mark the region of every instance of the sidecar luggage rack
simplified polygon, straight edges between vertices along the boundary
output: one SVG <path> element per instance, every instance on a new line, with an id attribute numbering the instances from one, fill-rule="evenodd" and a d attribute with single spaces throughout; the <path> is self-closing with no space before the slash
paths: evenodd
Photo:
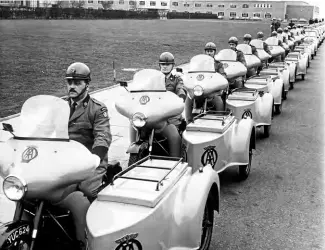
<path id="1" fill-rule="evenodd" d="M 194 121 L 193 122 L 198 119 L 207 120 L 218 120 L 222 121 L 222 125 L 224 125 L 226 119 L 227 120 L 232 114 L 232 112 L 230 111 L 211 111 L 211 110 L 202 113 L 194 117 Z M 211 116 L 206 116 L 209 115 Z"/>
<path id="2" fill-rule="evenodd" d="M 157 183 L 156 187 L 156 191 L 159 191 L 159 187 L 166 178 L 179 164 L 184 162 L 184 158 L 175 157 L 159 156 L 153 155 L 149 155 L 135 163 L 130 166 L 116 175 L 114 177 L 112 181 L 111 185 L 114 185 L 114 180 L 119 179 L 117 178 L 125 179 L 136 180 L 140 181 L 155 182 Z M 159 179 L 141 178 L 134 177 L 122 176 L 126 173 L 130 171 L 135 168 L 147 168 L 165 170 L 169 170 L 163 177 Z M 165 160 L 176 161 L 176 163 L 171 167 L 156 167 L 144 165 L 139 165 L 144 162 L 148 160 Z"/>

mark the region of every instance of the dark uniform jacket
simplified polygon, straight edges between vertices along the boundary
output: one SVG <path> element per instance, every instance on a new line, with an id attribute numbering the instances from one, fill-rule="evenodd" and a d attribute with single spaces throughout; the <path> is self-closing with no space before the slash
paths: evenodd
<path id="1" fill-rule="evenodd" d="M 99 156 L 101 160 L 101 166 L 107 163 L 107 153 L 111 143 L 112 139 L 110 128 L 110 124 L 106 105 L 87 95 L 85 99 L 77 106 L 75 111 L 72 115 L 69 120 L 69 126 L 68 130 L 69 134 L 69 138 L 78 142 L 82 144 L 91 152 Z M 63 98 L 69 102 L 69 106 L 71 107 L 71 99 L 68 97 Z"/>
<path id="2" fill-rule="evenodd" d="M 181 77 L 176 75 L 170 74 L 167 78 L 166 76 L 165 82 L 166 90 L 174 93 L 185 101 L 187 95 L 186 90 L 185 90 L 183 81 Z M 183 116 L 179 115 L 169 119 L 168 122 L 177 126 L 182 122 L 182 117 Z"/>
<path id="3" fill-rule="evenodd" d="M 270 51 L 267 43 L 263 41 L 263 47 L 266 52 L 270 55 L 272 56 L 271 51 Z"/>
<path id="4" fill-rule="evenodd" d="M 214 63 L 215 67 L 215 71 L 220 74 L 224 76 L 226 79 L 227 77 L 227 76 L 224 69 L 223 65 L 220 61 L 216 60 L 215 61 Z"/>
<path id="5" fill-rule="evenodd" d="M 235 49 L 236 54 L 237 52 L 237 57 L 236 61 L 241 62 L 243 64 L 244 64 L 245 67 L 247 67 L 247 65 L 244 55 L 244 53 L 236 48 Z"/>
<path id="6" fill-rule="evenodd" d="M 257 50 L 255 46 L 250 44 L 249 45 L 251 46 L 252 50 L 252 54 L 258 57 Z"/>

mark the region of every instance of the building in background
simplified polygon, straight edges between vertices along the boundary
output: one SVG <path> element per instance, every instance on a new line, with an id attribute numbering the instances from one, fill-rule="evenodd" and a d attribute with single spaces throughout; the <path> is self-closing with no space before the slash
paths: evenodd
<path id="1" fill-rule="evenodd" d="M 226 19 L 243 18 L 259 18 L 263 19 L 282 18 L 280 19 L 303 18 L 307 20 L 314 18 L 319 18 L 319 7 L 310 5 L 306 2 L 302 1 L 257 0 L 178 0 L 93 0 L 72 0 L 68 1 L 52 0 L 24 0 L 20 1 L 14 0 L 0 0 L 0 5 L 7 6 L 47 7 L 56 6 L 64 8 L 69 7 L 80 7 L 90 9 L 113 9 L 120 10 L 155 11 L 162 13 L 171 11 L 176 12 L 201 13 L 209 13 L 216 14 L 221 17 Z"/>

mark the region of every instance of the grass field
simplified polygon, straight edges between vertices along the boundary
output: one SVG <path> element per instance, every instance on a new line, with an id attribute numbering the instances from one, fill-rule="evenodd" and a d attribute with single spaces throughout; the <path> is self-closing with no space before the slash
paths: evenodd
<path id="1" fill-rule="evenodd" d="M 224 22 L 208 20 L 90 20 L 0 20 L 0 118 L 19 112 L 24 101 L 30 97 L 39 94 L 49 94 L 57 96 L 65 95 L 65 83 L 64 78 L 65 70 L 70 63 L 77 61 L 85 62 L 92 69 L 92 90 L 108 86 L 113 84 L 112 62 L 115 61 L 119 79 L 131 79 L 132 74 L 121 71 L 122 68 L 150 67 L 158 69 L 158 56 L 165 51 L 170 51 L 176 56 L 176 64 L 187 62 L 192 56 L 203 52 L 203 48 L 206 42 L 211 41 L 215 42 L 219 49 L 227 48 L 227 41 L 230 36 L 241 38 L 246 32 L 255 36 L 258 31 L 269 33 L 269 24 L 257 22 L 248 23 L 244 22 Z"/>

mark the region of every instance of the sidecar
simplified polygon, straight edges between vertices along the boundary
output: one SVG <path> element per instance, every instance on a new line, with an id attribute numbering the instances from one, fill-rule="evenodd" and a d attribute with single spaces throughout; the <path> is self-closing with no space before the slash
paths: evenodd
<path id="1" fill-rule="evenodd" d="M 258 91 L 262 91 L 266 93 L 270 93 L 273 97 L 274 104 L 275 114 L 280 114 L 282 111 L 282 100 L 283 86 L 283 82 L 278 75 L 266 74 L 264 75 L 256 76 L 247 80 L 244 86 L 247 88 L 251 89 L 255 89 Z"/>
<path id="2" fill-rule="evenodd" d="M 189 164 L 195 168 L 199 168 L 207 164 L 210 164 L 217 174 L 234 165 L 238 167 L 238 177 L 240 180 L 244 180 L 248 178 L 251 169 L 252 153 L 253 149 L 255 149 L 256 141 L 255 129 L 253 120 L 249 118 L 245 119 L 237 120 L 230 110 L 221 112 L 211 111 L 205 112 L 195 117 L 193 122 L 189 123 L 186 129 L 183 133 L 183 151 L 184 157 Z"/>
<path id="3" fill-rule="evenodd" d="M 311 50 L 310 46 L 307 45 L 303 43 L 299 45 L 295 47 L 296 48 L 292 51 L 295 52 L 299 52 L 301 55 L 306 56 L 307 54 L 307 68 L 311 67 L 310 66 L 310 62 L 312 59 L 312 48 Z"/>
<path id="4" fill-rule="evenodd" d="M 234 79 L 238 77 L 243 77 L 245 76 L 247 72 L 247 68 L 241 63 L 237 61 L 237 56 L 236 52 L 230 49 L 224 49 L 219 51 L 219 52 L 215 57 L 215 59 L 222 62 L 226 73 L 228 81 L 232 79 Z"/>
<path id="5" fill-rule="evenodd" d="M 296 80 L 296 68 L 297 66 L 295 62 L 291 61 L 286 61 L 288 62 L 273 62 L 269 64 L 269 68 L 277 68 L 287 70 L 289 71 L 289 84 L 292 89 L 294 83 Z M 283 76 L 284 83 L 286 78 L 284 77 Z"/>
<path id="6" fill-rule="evenodd" d="M 219 212 L 220 191 L 218 174 L 208 162 L 198 167 L 193 167 L 182 158 L 162 157 L 151 155 L 132 165 L 115 176 L 111 184 L 100 192 L 97 199 L 92 203 L 87 213 L 86 221 L 87 225 L 86 229 L 87 249 L 92 250 L 121 249 L 149 249 L 153 250 L 170 249 L 174 247 L 190 249 L 208 249 L 212 235 L 214 220 L 214 211 Z M 159 220 L 159 226 L 156 225 Z"/>
<path id="7" fill-rule="evenodd" d="M 270 130 L 272 121 L 273 111 L 273 96 L 269 93 L 264 93 L 264 91 L 258 91 L 257 89 L 241 88 L 240 89 L 236 89 L 229 94 L 226 103 L 226 108 L 230 110 L 238 120 L 249 118 L 253 119 L 255 127 L 264 127 L 264 136 L 269 137 Z"/>
<path id="8" fill-rule="evenodd" d="M 294 62 L 296 65 L 296 76 L 301 75 L 302 80 L 304 80 L 307 72 L 308 56 L 307 54 L 303 54 L 303 55 L 299 52 L 290 52 L 285 59 L 285 62 Z"/>

